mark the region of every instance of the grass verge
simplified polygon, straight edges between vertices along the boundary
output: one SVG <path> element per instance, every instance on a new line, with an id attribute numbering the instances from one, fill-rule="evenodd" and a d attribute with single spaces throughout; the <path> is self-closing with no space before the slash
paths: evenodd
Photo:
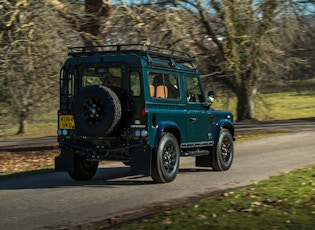
<path id="1" fill-rule="evenodd" d="M 289 132 L 274 132 L 262 130 L 260 131 L 252 131 L 236 133 L 235 137 L 237 142 L 248 141 L 256 140 L 265 138 L 270 137 L 278 136 L 287 134 Z"/>
<path id="2" fill-rule="evenodd" d="M 303 118 L 314 117 L 315 111 L 315 91 L 302 91 L 300 92 L 286 92 L 262 94 L 258 94 L 255 99 L 256 119 L 260 121 L 283 120 Z M 20 135 L 15 135 L 18 129 L 18 125 L 13 125 L 6 122 L 0 121 L 0 140 L 11 139 L 51 136 L 55 136 L 57 128 L 57 118 L 56 111 L 52 111 L 49 113 L 45 113 L 39 114 L 27 123 L 26 131 L 27 133 Z M 215 109 L 231 110 L 236 115 L 236 96 L 227 95 L 218 95 L 213 105 Z M 11 117 L 0 117 L 0 120 L 11 120 Z"/>
<path id="3" fill-rule="evenodd" d="M 301 92 L 284 92 L 261 94 L 257 94 L 254 100 L 255 102 L 255 107 L 256 119 L 260 121 L 283 120 L 302 118 L 314 117 L 315 111 L 315 91 L 303 91 Z M 235 96 L 227 95 L 229 96 L 218 96 L 213 104 L 214 108 L 219 109 L 223 109 L 232 111 L 236 116 L 236 107 L 237 101 Z"/>
<path id="4" fill-rule="evenodd" d="M 295 229 L 304 230 L 314 229 L 315 211 L 315 165 L 307 168 L 294 171 L 276 176 L 253 185 L 210 197 L 202 200 L 198 203 L 190 204 L 182 208 L 162 213 L 153 217 L 144 219 L 139 222 L 132 223 L 116 229 L 127 230 L 152 229 L 170 229 L 174 230 L 179 229 L 212 229 L 216 230 L 237 229 L 265 229 L 284 230 Z"/>

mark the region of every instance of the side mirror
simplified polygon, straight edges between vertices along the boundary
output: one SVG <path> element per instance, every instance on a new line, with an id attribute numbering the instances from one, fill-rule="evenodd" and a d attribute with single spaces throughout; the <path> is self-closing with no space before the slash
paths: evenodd
<path id="1" fill-rule="evenodd" d="M 208 97 L 210 97 L 215 98 L 215 94 L 214 91 L 209 91 L 208 93 Z"/>
<path id="2" fill-rule="evenodd" d="M 208 94 L 208 102 L 209 106 L 213 104 L 212 103 L 214 102 L 215 95 L 214 91 L 209 91 Z"/>

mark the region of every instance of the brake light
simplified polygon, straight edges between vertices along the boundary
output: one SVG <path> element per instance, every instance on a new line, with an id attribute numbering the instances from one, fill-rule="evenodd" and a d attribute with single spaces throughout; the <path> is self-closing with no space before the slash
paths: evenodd
<path id="1" fill-rule="evenodd" d="M 58 115 L 62 115 L 62 114 L 61 110 L 58 110 L 57 113 Z"/>
<path id="2" fill-rule="evenodd" d="M 146 109 L 142 109 L 141 111 L 141 115 L 144 116 L 147 114 L 147 110 Z"/>

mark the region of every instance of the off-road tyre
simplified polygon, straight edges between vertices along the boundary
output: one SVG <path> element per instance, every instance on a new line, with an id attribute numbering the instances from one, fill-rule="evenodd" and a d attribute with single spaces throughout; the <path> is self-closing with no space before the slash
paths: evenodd
<path id="1" fill-rule="evenodd" d="M 74 172 L 68 172 L 70 176 L 71 177 L 75 180 L 82 181 L 86 180 L 90 180 L 96 173 L 98 166 L 98 162 L 96 161 L 92 161 L 85 158 L 87 157 L 76 154 L 74 156 Z"/>
<path id="2" fill-rule="evenodd" d="M 216 146 L 213 158 L 213 170 L 216 171 L 224 171 L 229 170 L 232 164 L 234 156 L 234 152 L 233 139 L 231 134 L 229 130 L 222 128 L 224 129 L 221 129 L 220 135 L 217 143 Z"/>
<path id="3" fill-rule="evenodd" d="M 118 97 L 110 88 L 100 85 L 93 85 L 82 89 L 79 93 L 75 98 L 73 104 L 73 114 L 76 128 L 82 135 L 89 136 L 104 136 L 109 134 L 113 132 L 119 121 L 122 113 L 121 104 Z"/>
<path id="4" fill-rule="evenodd" d="M 153 156 L 151 168 L 151 176 L 154 181 L 158 183 L 167 183 L 172 181 L 175 179 L 178 172 L 180 155 L 180 151 L 178 143 L 176 138 L 173 134 L 169 133 L 163 133 L 161 136 L 158 147 L 156 149 L 153 153 Z"/>

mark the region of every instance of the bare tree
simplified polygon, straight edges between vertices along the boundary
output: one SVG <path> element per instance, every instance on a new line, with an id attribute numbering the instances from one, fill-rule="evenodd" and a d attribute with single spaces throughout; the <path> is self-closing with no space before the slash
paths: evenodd
<path id="1" fill-rule="evenodd" d="M 191 51 L 192 55 L 196 55 L 197 53 L 193 51 L 192 47 L 193 41 L 191 38 L 191 34 L 194 30 L 196 34 L 200 27 L 196 27 L 197 22 L 192 14 L 187 9 L 180 9 L 172 6 L 164 7 L 167 1 L 154 4 L 140 4 L 126 5 L 124 1 L 120 1 L 120 4 L 115 7 L 109 21 L 107 22 L 106 27 L 110 32 L 106 38 L 105 43 L 143 43 L 155 45 L 159 45 L 164 47 L 180 49 L 184 51 Z M 188 18 L 190 19 L 183 23 L 183 20 Z"/>
<path id="2" fill-rule="evenodd" d="M 0 115 L 6 114 L 11 117 L 11 122 L 16 121 L 19 125 L 18 134 L 26 132 L 26 121 L 35 114 L 41 112 L 46 108 L 46 110 L 57 107 L 58 90 L 59 82 L 58 73 L 67 52 L 67 46 L 84 44 L 90 45 L 99 40 L 99 31 L 104 20 L 109 16 L 111 8 L 111 0 L 86 0 L 83 10 L 80 3 L 74 4 L 68 1 L 50 0 L 15 0 L 11 1 L 5 0 L 0 0 L 0 84 L 1 82 L 0 95 L 3 103 L 2 110 Z"/>
<path id="3" fill-rule="evenodd" d="M 302 19 L 300 12 L 308 9 L 303 3 L 291 0 L 281 1 L 273 0 L 255 1 L 251 0 L 239 1 L 224 0 L 196 1 L 185 0 L 175 1 L 145 1 L 141 4 L 126 5 L 121 0 L 119 5 L 113 7 L 111 1 L 95 0 L 87 1 L 83 4 L 71 4 L 67 1 L 55 0 L 16 0 L 12 1 L 0 0 L 0 91 L 1 103 L 6 102 L 7 107 L 3 107 L 0 115 L 5 112 L 15 117 L 20 125 L 19 133 L 25 132 L 25 121 L 44 107 L 51 108 L 55 106 L 58 89 L 58 72 L 65 57 L 67 45 L 80 44 L 91 45 L 95 44 L 124 42 L 128 43 L 141 42 L 184 50 L 196 57 L 199 67 L 206 75 L 223 83 L 231 89 L 238 97 L 238 104 L 237 115 L 238 120 L 255 119 L 254 100 L 256 92 L 262 82 L 268 80 L 272 81 L 288 74 L 299 64 L 303 64 L 307 68 L 308 62 L 299 56 L 301 48 L 302 35 L 291 32 L 301 30 Z M 313 40 L 308 39 L 309 44 L 301 50 L 309 55 Z M 306 26 L 303 30 L 308 31 Z"/>
<path id="4" fill-rule="evenodd" d="M 290 70 L 299 64 L 306 64 L 306 60 L 294 54 L 291 49 L 298 41 L 298 37 L 293 33 L 301 28 L 300 19 L 304 8 L 300 6 L 298 2 L 291 0 L 282 1 L 278 0 L 266 0 L 262 1 L 246 0 L 212 0 L 208 1 L 194 0 L 181 0 L 179 1 L 152 1 L 148 4 L 126 6 L 122 0 L 119 5 L 124 11 L 116 9 L 112 19 L 117 27 L 124 22 L 124 27 L 118 27 L 125 32 L 116 31 L 116 38 L 126 41 L 126 37 L 136 40 L 140 38 L 147 43 L 151 43 L 154 37 L 154 44 L 161 44 L 176 47 L 192 52 L 197 58 L 202 70 L 208 69 L 208 75 L 225 84 L 237 97 L 237 120 L 255 119 L 254 98 L 261 83 L 266 80 L 273 81 L 288 74 Z"/>
<path id="5" fill-rule="evenodd" d="M 314 79 L 314 74 L 315 68 L 314 64 L 315 58 L 315 49 L 313 44 L 315 37 L 315 20 L 314 13 L 310 15 L 306 15 L 301 18 L 302 22 L 300 26 L 296 26 L 297 29 L 295 33 L 292 33 L 292 38 L 295 42 L 290 44 L 288 52 L 292 53 L 292 56 L 297 56 L 305 59 L 304 65 L 297 65 L 292 68 L 289 73 L 287 79 L 290 80 L 301 80 Z M 305 86 L 302 88 L 311 89 L 315 89 L 310 86 Z M 287 44 L 286 36 L 284 37 L 283 44 Z M 291 25 L 295 25 L 297 23 L 292 21 Z"/>
<path id="6" fill-rule="evenodd" d="M 81 8 L 79 3 L 75 4 L 64 3 L 63 1 L 59 0 L 45 0 L 47 4 L 51 5 L 55 11 L 57 11 L 61 17 L 65 19 L 72 26 L 75 31 L 79 32 L 85 45 L 89 46 L 93 45 L 97 45 L 104 40 L 104 34 L 106 37 L 106 27 L 104 27 L 110 16 L 112 11 L 112 5 L 111 0 L 86 0 L 84 3 L 84 9 Z"/>
<path id="7" fill-rule="evenodd" d="M 26 121 L 33 115 L 45 111 L 57 108 L 59 81 L 58 73 L 66 54 L 66 45 L 69 45 L 79 37 L 73 33 L 69 34 L 69 28 L 64 24 L 44 1 L 26 0 L 21 0 L 11 1 L 1 0 L 0 5 L 0 82 L 2 86 L 1 95 L 5 97 L 6 107 L 2 107 L 2 111 L 13 120 L 19 124 L 18 134 L 26 132 Z"/>
<path id="8" fill-rule="evenodd" d="M 237 108 L 237 120 L 255 119 L 254 98 L 258 88 L 263 80 L 275 78 L 286 75 L 293 66 L 299 63 L 306 61 L 293 55 L 289 51 L 289 45 L 297 41 L 293 37 L 294 31 L 300 28 L 298 23 L 300 15 L 294 1 L 289 0 L 285 1 L 267 0 L 258 2 L 253 0 L 241 1 L 235 1 L 225 0 L 221 1 L 211 0 L 208 5 L 203 5 L 202 1 L 182 1 L 195 9 L 198 13 L 205 32 L 212 40 L 218 48 L 216 57 L 220 57 L 217 61 L 213 63 L 217 68 L 217 77 L 229 87 L 236 95 L 238 99 Z M 213 11 L 221 20 L 222 32 L 223 39 L 219 41 L 217 33 L 209 19 L 209 9 Z M 286 37 L 286 44 L 283 43 L 283 37 Z M 292 21 L 294 21 L 295 27 L 292 26 Z M 205 47 L 202 43 L 200 47 Z"/>

